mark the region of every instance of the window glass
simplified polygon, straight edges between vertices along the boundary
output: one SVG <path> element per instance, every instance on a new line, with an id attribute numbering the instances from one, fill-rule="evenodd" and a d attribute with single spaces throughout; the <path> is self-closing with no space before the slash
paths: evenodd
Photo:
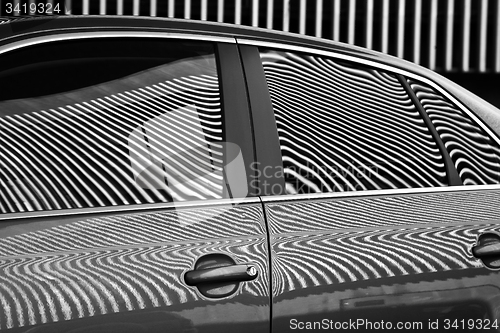
<path id="1" fill-rule="evenodd" d="M 275 114 L 282 154 L 286 186 L 288 194 L 444 186 L 448 184 L 443 158 L 438 147 L 420 115 L 404 88 L 395 76 L 378 70 L 318 56 L 261 49 L 261 56 Z"/>
<path id="2" fill-rule="evenodd" d="M 458 171 L 460 177 L 465 185 L 494 184 L 500 184 L 500 148 L 498 144 L 489 137 L 487 133 L 464 112 L 457 107 L 450 101 L 428 85 L 412 79 L 408 79 L 409 84 L 415 92 L 421 104 L 428 114 L 431 120 L 444 143 L 448 152 Z"/>
<path id="3" fill-rule="evenodd" d="M 0 64 L 0 179 L 0 209 L 2 213 L 102 206 L 223 198 L 227 194 L 222 173 L 224 132 L 219 85 L 213 44 L 158 40 L 98 39 L 44 44 L 23 49 L 3 55 Z"/>

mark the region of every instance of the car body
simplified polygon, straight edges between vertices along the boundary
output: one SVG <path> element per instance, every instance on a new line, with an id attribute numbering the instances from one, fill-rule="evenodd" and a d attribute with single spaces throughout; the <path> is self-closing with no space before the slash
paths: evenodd
<path id="1" fill-rule="evenodd" d="M 402 60 L 354 46 L 295 35 L 229 25 L 169 19 L 88 16 L 18 19 L 0 24 L 0 122 L 2 143 L 0 173 L 0 332 L 281 332 L 306 329 L 411 330 L 500 330 L 500 110 L 435 73 Z"/>

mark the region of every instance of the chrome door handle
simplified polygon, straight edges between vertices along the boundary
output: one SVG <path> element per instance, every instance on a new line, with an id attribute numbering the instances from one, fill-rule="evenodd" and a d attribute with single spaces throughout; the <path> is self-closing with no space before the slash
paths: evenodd
<path id="1" fill-rule="evenodd" d="M 475 246 L 472 247 L 472 253 L 476 258 L 480 259 L 486 267 L 493 269 L 500 269 L 500 235 L 493 233 L 485 233 L 480 236 Z"/>
<path id="2" fill-rule="evenodd" d="M 500 243 L 497 243 L 493 244 L 479 245 L 473 248 L 473 253 L 475 257 L 480 258 L 482 257 L 495 255 L 500 257 Z"/>
<path id="3" fill-rule="evenodd" d="M 203 256 L 197 260 L 192 269 L 184 273 L 184 281 L 186 285 L 193 286 L 204 296 L 208 298 L 221 298 L 234 294 L 239 290 L 240 282 L 253 280 L 258 277 L 259 271 L 255 265 L 251 263 L 240 264 L 228 255 L 219 253 L 214 253 Z"/>
<path id="4" fill-rule="evenodd" d="M 248 264 L 242 264 L 238 265 L 233 265 L 221 267 L 194 270 L 186 272 L 184 277 L 187 285 L 194 286 L 204 283 L 221 282 L 239 282 L 253 280 L 257 276 L 258 272 L 254 265 Z"/>

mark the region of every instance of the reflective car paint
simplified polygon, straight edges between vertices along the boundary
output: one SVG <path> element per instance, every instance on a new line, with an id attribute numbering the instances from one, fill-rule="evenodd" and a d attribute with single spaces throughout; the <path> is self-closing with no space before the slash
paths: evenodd
<path id="1" fill-rule="evenodd" d="M 294 320 L 305 322 L 328 320 L 338 323 L 361 319 L 372 322 L 389 321 L 396 327 L 397 322 L 422 322 L 425 329 L 430 321 L 439 320 L 443 325 L 445 319 L 487 319 L 500 321 L 500 272 L 486 269 L 480 260 L 473 257 L 471 250 L 479 235 L 488 232 L 500 232 L 500 192 L 497 185 L 495 189 L 470 191 L 463 189 L 441 193 L 424 193 L 383 195 L 359 194 L 350 198 L 337 197 L 303 201 L 287 196 L 290 201 L 273 202 L 272 198 L 265 199 L 266 213 L 270 229 L 272 253 L 273 319 L 273 332 L 290 331 Z M 358 330 L 371 330 L 361 325 Z"/>
<path id="2" fill-rule="evenodd" d="M 200 332 L 237 330 L 243 332 L 268 329 L 269 314 L 267 241 L 265 224 L 260 203 L 215 204 L 208 207 L 168 209 L 151 212 L 133 212 L 69 217 L 29 219 L 13 222 L 1 222 L 0 227 L 0 303 L 2 310 L 0 317 L 0 330 L 11 332 L 124 332 L 124 324 L 130 325 L 125 331 L 169 332 Z M 224 253 L 238 263 L 252 263 L 258 270 L 258 279 L 242 283 L 235 294 L 216 301 L 202 296 L 195 287 L 188 287 L 183 280 L 183 274 L 192 269 L 197 259 L 210 253 Z"/>

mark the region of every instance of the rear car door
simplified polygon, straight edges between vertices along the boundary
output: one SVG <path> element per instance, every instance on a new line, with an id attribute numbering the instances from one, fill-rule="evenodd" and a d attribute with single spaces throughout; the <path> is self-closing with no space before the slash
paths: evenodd
<path id="1" fill-rule="evenodd" d="M 279 44 L 239 40 L 245 71 L 249 81 L 249 93 L 255 129 L 258 181 L 270 233 L 272 273 L 272 332 L 285 332 L 297 330 L 410 331 L 498 331 L 500 318 L 499 234 L 500 230 L 500 149 L 498 136 L 443 89 L 425 78 L 393 68 L 335 53 Z"/>
<path id="2" fill-rule="evenodd" d="M 269 331 L 268 260 L 266 231 L 261 203 L 250 186 L 253 150 L 247 101 L 242 71 L 234 39 L 155 32 L 93 31 L 70 33 L 61 32 L 40 36 L 25 36 L 0 46 L 0 141 L 0 332 L 53 332 L 262 332 Z"/>

